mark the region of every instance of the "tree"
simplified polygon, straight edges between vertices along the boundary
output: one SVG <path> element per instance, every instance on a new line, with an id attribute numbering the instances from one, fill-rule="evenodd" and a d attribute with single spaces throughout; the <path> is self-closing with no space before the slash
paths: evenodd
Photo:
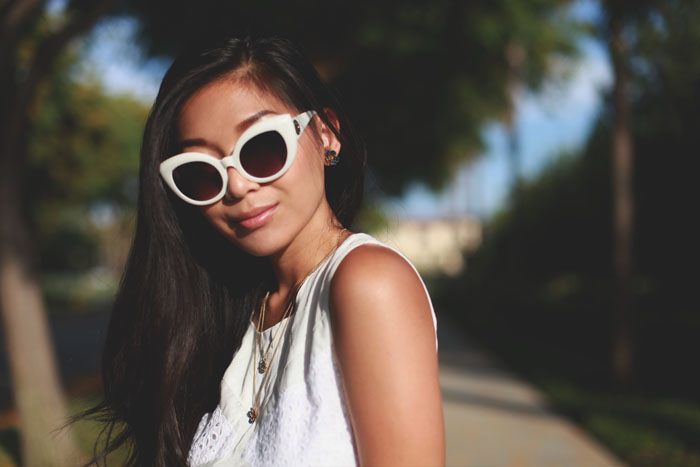
<path id="1" fill-rule="evenodd" d="M 632 133 L 630 91 L 630 64 L 633 53 L 630 49 L 633 45 L 629 43 L 634 31 L 654 13 L 654 7 L 660 3 L 654 0 L 631 2 L 623 0 L 604 0 L 602 4 L 606 17 L 606 24 L 602 34 L 606 39 L 613 67 L 614 78 L 612 95 L 614 120 L 611 152 L 613 203 L 613 264 L 615 277 L 613 347 L 612 358 L 613 373 L 619 388 L 627 388 L 631 384 L 634 372 L 635 349 L 634 338 L 634 306 L 632 302 L 632 279 L 634 268 L 632 257 L 634 238 L 635 213 L 633 180 L 634 176 L 634 153 Z"/>
<path id="2" fill-rule="evenodd" d="M 609 48 L 612 59 L 614 74 L 613 97 L 615 118 L 614 122 L 612 156 L 613 169 L 612 173 L 614 214 L 614 256 L 613 260 L 616 284 L 615 303 L 614 309 L 615 321 L 613 356 L 614 373 L 618 384 L 622 387 L 628 387 L 632 378 L 634 354 L 634 345 L 632 341 L 630 284 L 632 271 L 631 256 L 633 237 L 634 214 L 633 187 L 633 146 L 630 124 L 629 81 L 627 68 L 627 46 L 623 31 L 623 12 L 609 2 L 610 17 Z"/>
<path id="3" fill-rule="evenodd" d="M 129 232 L 108 241 L 102 237 L 119 228 L 121 219 L 126 223 L 134 216 L 135 190 L 142 134 L 148 113 L 148 106 L 127 96 L 107 95 L 100 84 L 84 77 L 76 78 L 74 60 L 59 64 L 39 93 L 36 104 L 30 112 L 34 135 L 28 147 L 27 177 L 23 185 L 28 209 L 28 219 L 39 247 L 39 267 L 42 272 L 65 278 L 80 276 L 96 266 L 104 267 L 117 278 L 121 274 L 127 251 L 126 243 L 130 238 Z"/>
<path id="4" fill-rule="evenodd" d="M 51 69 L 56 59 L 73 38 L 89 29 L 111 4 L 110 0 L 69 2 L 63 18 L 52 20 L 45 15 L 46 2 L 35 0 L 9 0 L 0 5 L 0 100 L 3 104 L 0 110 L 0 301 L 12 377 L 13 391 L 20 416 L 23 460 L 26 465 L 71 465 L 77 458 L 75 447 L 70 436 L 53 431 L 66 421 L 65 406 L 54 359 L 42 297 L 36 278 L 34 247 L 24 214 L 23 191 L 20 185 L 27 160 L 27 147 L 31 130 L 27 113 L 34 102 L 40 85 Z"/>
<path id="5" fill-rule="evenodd" d="M 150 2 L 131 2 L 127 11 L 140 18 L 143 48 L 154 54 L 172 54 L 198 41 L 224 32 L 241 35 L 250 32 L 258 35 L 279 34 L 290 38 L 304 49 L 326 80 L 336 87 L 354 123 L 358 126 L 368 145 L 370 170 L 386 193 L 397 196 L 408 184 L 418 181 L 436 189 L 443 185 L 460 162 L 479 155 L 482 151 L 481 128 L 484 122 L 505 118 L 509 108 L 508 70 L 510 66 L 507 51 L 515 42 L 526 59 L 518 64 L 518 81 L 528 88 L 537 87 L 551 72 L 552 55 L 573 55 L 577 25 L 565 13 L 569 0 L 510 0 L 465 2 L 452 0 L 425 2 L 417 0 L 392 1 L 360 0 L 351 2 L 336 0 L 320 3 L 312 1 L 224 2 L 213 0 L 201 2 L 155 0 Z"/>
<path id="6" fill-rule="evenodd" d="M 371 168 L 388 193 L 398 194 L 410 181 L 421 181 L 435 187 L 442 185 L 458 162 L 478 154 L 481 148 L 480 127 L 487 120 L 501 118 L 507 107 L 506 71 L 508 66 L 504 51 L 514 40 L 521 44 L 527 59 L 520 72 L 524 82 L 535 86 L 546 73 L 550 54 L 571 51 L 569 24 L 556 13 L 568 0 L 443 1 L 427 3 L 414 0 L 401 2 L 360 0 L 352 2 L 338 0 L 320 3 L 304 0 L 297 2 L 165 1 L 137 2 L 121 1 L 118 13 L 134 15 L 141 20 L 143 45 L 149 54 L 170 54 L 204 37 L 219 32 L 287 35 L 305 48 L 323 75 L 340 89 L 353 118 L 367 137 L 373 161 Z M 65 413 L 48 337 L 44 307 L 35 274 L 36 250 L 26 219 L 26 189 L 21 184 L 27 169 L 27 152 L 32 128 L 28 113 L 35 103 L 40 85 L 71 40 L 88 30 L 117 0 L 68 0 L 64 11 L 56 17 L 47 14 L 45 0 L 9 0 L 0 5 L 0 161 L 0 305 L 4 318 L 15 393 L 21 416 L 25 461 L 31 465 L 63 464 L 72 450 L 69 442 L 46 442 L 48 431 Z"/>
<path id="7" fill-rule="evenodd" d="M 699 196 L 692 156 L 700 145 L 700 116 L 696 110 L 700 101 L 700 56 L 695 52 L 700 46 L 700 3 L 688 0 L 657 2 L 624 9 L 622 35 L 627 45 L 621 58 L 625 82 L 621 112 L 619 89 L 612 89 L 585 149 L 556 162 L 531 181 L 524 182 L 522 195 L 489 223 L 484 245 L 469 260 L 470 267 L 460 281 L 464 291 L 454 302 L 471 304 L 468 316 L 472 330 L 493 325 L 495 339 L 512 329 L 508 339 L 543 351 L 537 365 L 546 367 L 548 354 L 562 364 L 555 372 L 598 388 L 609 387 L 698 399 L 700 378 L 696 372 L 689 371 L 692 356 L 698 354 L 697 284 L 695 206 Z M 624 252 L 625 275 L 614 263 L 621 247 L 615 236 L 615 202 L 619 167 L 614 162 L 621 132 L 626 152 L 634 148 L 634 164 L 626 167 L 624 190 L 635 210 L 626 218 Z M 504 271 L 509 245 L 514 245 L 519 260 L 514 271 Z M 597 31 L 604 41 L 613 40 L 607 15 Z M 628 355 L 622 372 L 613 365 L 619 348 Z M 626 306 L 619 315 L 621 277 L 624 282 Z"/>

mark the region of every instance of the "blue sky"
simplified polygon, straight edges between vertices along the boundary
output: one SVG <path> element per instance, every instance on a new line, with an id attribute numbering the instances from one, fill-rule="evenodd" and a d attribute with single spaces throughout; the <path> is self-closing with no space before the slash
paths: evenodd
<path id="1" fill-rule="evenodd" d="M 516 99 L 516 129 L 521 151 L 521 172 L 524 177 L 533 177 L 554 158 L 564 151 L 577 149 L 586 141 L 602 103 L 602 92 L 610 86 L 612 81 L 612 71 L 605 48 L 599 41 L 586 40 L 579 43 L 582 51 L 580 60 L 574 65 L 573 74 L 568 81 L 548 84 L 537 94 L 525 93 Z M 393 216 L 426 218 L 458 216 L 469 214 L 484 218 L 488 217 L 501 207 L 510 189 L 511 175 L 508 159 L 507 134 L 503 125 L 495 122 L 484 126 L 482 134 L 486 143 L 485 153 L 472 163 L 463 165 L 456 173 L 454 180 L 442 193 L 435 194 L 418 185 L 411 187 L 402 199 L 387 203 L 386 207 Z"/>
<path id="2" fill-rule="evenodd" d="M 577 63 L 561 65 L 571 67 L 569 79 L 548 83 L 536 94 L 524 92 L 516 99 L 516 129 L 521 149 L 521 168 L 524 177 L 532 177 L 564 150 L 576 149 L 585 141 L 601 106 L 601 92 L 610 86 L 612 78 L 611 66 L 604 45 L 592 38 L 580 41 L 581 57 Z M 441 193 L 433 193 L 418 185 L 410 187 L 403 198 L 385 203 L 384 207 L 391 218 L 427 218 L 472 215 L 487 218 L 501 207 L 508 194 L 511 178 L 507 157 L 508 151 L 505 128 L 497 122 L 484 125 L 483 136 L 487 146 L 484 154 L 473 162 L 462 166 L 455 173 L 452 183 Z M 87 59 L 84 63 L 82 73 L 100 80 L 110 92 L 131 94 L 148 102 L 153 100 L 168 62 L 156 59 L 145 60 L 133 45 L 136 23 L 130 19 L 117 19 L 102 23 L 87 40 Z M 571 9 L 573 16 L 594 22 L 599 16 L 598 3 L 590 0 L 580 0 Z"/>

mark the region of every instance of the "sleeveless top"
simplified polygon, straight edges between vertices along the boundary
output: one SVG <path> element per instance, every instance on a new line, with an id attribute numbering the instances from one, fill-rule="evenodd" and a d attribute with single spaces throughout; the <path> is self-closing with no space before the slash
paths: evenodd
<path id="1" fill-rule="evenodd" d="M 295 311 L 291 316 L 263 331 L 260 348 L 267 349 L 273 336 L 279 348 L 267 371 L 269 375 L 261 391 L 258 419 L 250 425 L 247 415 L 253 400 L 253 371 L 257 371 L 257 362 L 253 361 L 256 329 L 252 322 L 222 379 L 220 401 L 215 410 L 202 418 L 189 451 L 188 462 L 190 466 L 345 466 L 357 466 L 356 451 L 339 368 L 334 355 L 330 317 L 329 292 L 332 277 L 344 257 L 356 247 L 366 244 L 382 245 L 395 251 L 405 259 L 401 253 L 366 234 L 352 234 L 304 280 L 297 293 Z M 258 390 L 265 375 L 257 373 L 256 380 Z M 436 327 L 435 315 L 431 304 L 433 322 Z"/>

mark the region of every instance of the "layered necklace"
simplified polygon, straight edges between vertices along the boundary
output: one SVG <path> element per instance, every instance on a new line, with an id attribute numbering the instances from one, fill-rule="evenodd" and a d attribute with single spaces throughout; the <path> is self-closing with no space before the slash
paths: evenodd
<path id="1" fill-rule="evenodd" d="M 270 361 L 268 358 L 269 353 L 274 346 L 279 330 L 279 326 L 273 335 L 264 353 L 263 352 L 260 344 L 265 318 L 266 305 L 269 298 L 270 292 L 268 291 L 263 299 L 258 322 L 256 329 L 256 347 L 253 354 L 257 354 L 257 349 L 260 348 L 261 356 L 257 366 L 257 373 L 264 374 L 270 366 Z M 284 321 L 289 316 L 292 309 L 294 301 L 290 300 L 280 321 Z M 257 356 L 254 356 L 254 361 L 257 360 Z"/>
<path id="2" fill-rule="evenodd" d="M 280 322 L 285 321 L 281 333 L 279 328 L 274 332 L 268 345 L 264 352 L 260 344 L 262 337 L 265 313 L 270 294 L 269 290 L 262 301 L 259 314 L 254 344 L 253 362 L 257 362 L 257 366 L 253 371 L 253 390 L 252 405 L 247 414 L 249 424 L 253 424 L 259 416 L 260 412 L 260 401 L 262 393 L 270 374 L 269 370 L 281 346 L 282 338 L 285 335 L 291 319 L 286 319 L 291 316 L 294 306 L 296 300 L 296 296 L 301 285 L 323 262 L 327 260 L 340 244 L 343 233 L 348 230 L 344 228 L 340 230 L 334 246 L 310 271 L 294 288 L 289 301 L 281 318 Z M 258 373 L 262 374 L 262 381 L 256 391 L 256 376 Z M 260 347 L 260 360 L 258 360 L 258 350 Z M 279 335 L 280 339 L 276 340 Z M 271 356 L 268 355 L 272 352 Z"/>
<path id="3" fill-rule="evenodd" d="M 281 338 L 274 346 L 280 328 L 278 328 L 273 335 L 265 353 L 261 352 L 261 358 L 257 366 L 257 371 L 253 370 L 253 402 L 251 407 L 247 414 L 249 424 L 254 423 L 258 417 L 259 411 L 261 394 L 269 375 L 268 370 L 280 347 Z M 257 361 L 257 351 L 259 346 L 264 324 L 264 316 L 267 302 L 269 298 L 270 292 L 268 291 L 265 296 L 262 303 L 256 331 L 254 347 L 254 357 L 253 362 Z M 284 335 L 291 320 L 287 319 L 290 315 L 295 300 L 294 297 L 289 302 L 283 314 L 280 322 L 286 320 L 282 334 Z M 256 392 L 256 385 L 256 376 L 257 372 L 263 374 L 262 380 L 260 386 Z M 270 360 L 267 359 L 268 352 L 274 347 L 274 349 Z"/>

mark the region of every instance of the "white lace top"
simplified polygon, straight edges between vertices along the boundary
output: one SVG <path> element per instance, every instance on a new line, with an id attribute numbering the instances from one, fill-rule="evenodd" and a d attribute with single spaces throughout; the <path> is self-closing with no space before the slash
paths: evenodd
<path id="1" fill-rule="evenodd" d="M 189 466 L 353 466 L 357 464 L 351 425 L 347 411 L 342 383 L 333 349 L 329 307 L 330 282 L 335 271 L 344 257 L 353 249 L 364 244 L 383 244 L 367 234 L 353 234 L 304 281 L 297 294 L 296 307 L 284 334 L 286 320 L 262 332 L 262 348 L 266 349 L 276 331 L 280 348 L 268 371 L 269 375 L 260 397 L 260 414 L 254 424 L 249 423 L 247 413 L 251 407 L 253 395 L 253 370 L 258 368 L 253 355 L 255 335 L 255 326 L 251 323 L 222 380 L 220 402 L 214 412 L 203 417 L 196 432 L 188 457 Z M 263 375 L 258 373 L 255 381 L 259 388 Z"/>

